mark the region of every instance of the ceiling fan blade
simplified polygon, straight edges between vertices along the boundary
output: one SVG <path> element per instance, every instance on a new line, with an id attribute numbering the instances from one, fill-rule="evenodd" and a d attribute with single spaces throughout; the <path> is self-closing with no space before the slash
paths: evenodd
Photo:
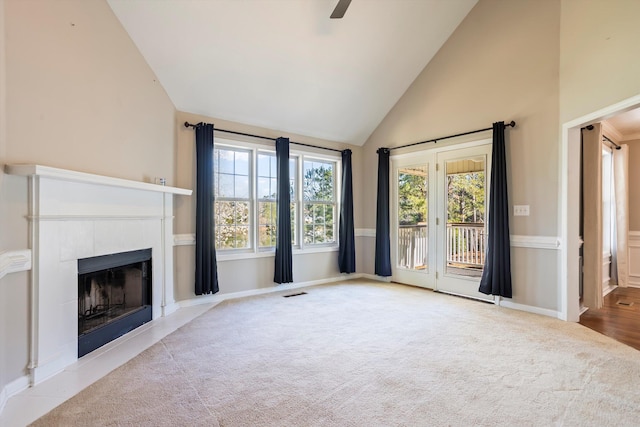
<path id="1" fill-rule="evenodd" d="M 351 0 L 339 0 L 333 12 L 330 17 L 332 19 L 339 19 L 343 17 L 348 7 L 351 2 Z"/>

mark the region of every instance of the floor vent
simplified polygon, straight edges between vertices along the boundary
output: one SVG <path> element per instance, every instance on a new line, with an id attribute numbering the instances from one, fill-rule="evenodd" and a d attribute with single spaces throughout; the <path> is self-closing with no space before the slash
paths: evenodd
<path id="1" fill-rule="evenodd" d="M 287 295 L 283 295 L 283 297 L 287 298 L 292 297 L 303 295 L 304 295 L 308 294 L 305 292 L 301 292 L 299 293 L 291 294 Z"/>
<path id="2" fill-rule="evenodd" d="M 628 307 L 632 306 L 634 303 L 633 301 L 623 300 L 618 300 L 616 304 Z"/>

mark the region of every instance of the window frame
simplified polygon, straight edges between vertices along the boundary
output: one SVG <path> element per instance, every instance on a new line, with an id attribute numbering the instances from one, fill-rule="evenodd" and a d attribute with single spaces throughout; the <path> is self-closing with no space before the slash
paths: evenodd
<path id="1" fill-rule="evenodd" d="M 255 212 L 256 218 L 256 232 L 257 234 L 256 243 L 258 251 L 262 252 L 267 251 L 275 251 L 275 245 L 271 246 L 260 246 L 260 203 L 268 202 L 277 203 L 277 199 L 264 198 L 260 198 L 257 192 L 259 191 L 258 181 L 262 176 L 258 175 L 259 164 L 259 160 L 258 156 L 265 155 L 275 158 L 276 154 L 275 149 L 271 150 L 263 149 L 256 149 L 256 173 L 254 181 L 256 186 Z M 297 219 L 298 219 L 299 202 L 297 199 L 297 189 L 299 186 L 299 180 L 298 173 L 301 156 L 290 153 L 289 160 L 295 159 L 295 175 L 289 178 L 294 180 L 293 198 L 291 199 L 291 203 L 294 203 L 295 207 L 294 211 L 295 213 L 293 224 L 292 237 L 292 244 L 293 248 L 299 248 L 299 228 Z"/>
<path id="2" fill-rule="evenodd" d="M 298 150 L 291 144 L 290 149 L 290 158 L 297 158 L 295 190 L 291 202 L 295 204 L 295 244 L 292 244 L 293 254 L 331 252 L 338 251 L 339 239 L 339 218 L 341 195 L 341 179 L 342 169 L 340 153 L 330 154 L 307 150 Z M 334 163 L 333 189 L 335 210 L 333 231 L 334 235 L 334 242 L 314 244 L 304 244 L 304 202 L 303 191 L 304 163 L 305 159 L 310 159 Z M 216 138 L 214 149 L 221 148 L 236 149 L 249 151 L 250 171 L 249 179 L 250 195 L 249 231 L 250 247 L 237 249 L 222 249 L 216 248 L 217 261 L 225 261 L 269 257 L 275 256 L 275 247 L 259 247 L 259 202 L 264 199 L 258 199 L 258 153 L 275 154 L 275 147 L 271 144 L 267 144 L 224 138 Z"/>
<path id="3" fill-rule="evenodd" d="M 340 170 L 341 163 L 333 158 L 317 155 L 314 153 L 309 155 L 304 156 L 301 163 L 300 172 L 300 185 L 301 189 L 300 194 L 301 203 L 300 212 L 301 217 L 300 220 L 301 234 L 300 245 L 304 248 L 313 248 L 338 246 L 338 232 L 339 220 L 340 184 L 341 168 Z M 332 163 L 334 169 L 332 178 L 333 196 L 333 201 L 317 200 L 310 200 L 308 201 L 304 199 L 304 161 L 317 161 L 325 163 Z M 333 224 L 332 231 L 334 240 L 332 242 L 310 243 L 305 243 L 305 239 L 304 204 L 321 205 L 333 206 L 334 210 L 333 217 Z"/>
<path id="4" fill-rule="evenodd" d="M 233 146 L 226 144 L 219 144 L 221 147 L 214 147 L 214 151 L 217 148 L 225 149 L 236 152 L 244 152 L 248 153 L 248 198 L 215 196 L 216 190 L 214 187 L 214 222 L 217 217 L 216 213 L 215 202 L 233 202 L 248 203 L 248 208 L 249 212 L 248 219 L 248 240 L 249 246 L 241 248 L 216 248 L 216 251 L 243 253 L 253 250 L 255 240 L 252 235 L 255 228 L 254 218 L 252 212 L 255 208 L 255 185 L 252 179 L 252 175 L 254 167 L 254 159 L 251 150 L 240 146 Z M 215 188 L 215 171 L 217 166 L 214 161 L 214 175 L 212 178 Z M 216 233 L 218 230 L 217 223 L 216 225 Z M 233 176 L 236 177 L 235 170 Z"/>

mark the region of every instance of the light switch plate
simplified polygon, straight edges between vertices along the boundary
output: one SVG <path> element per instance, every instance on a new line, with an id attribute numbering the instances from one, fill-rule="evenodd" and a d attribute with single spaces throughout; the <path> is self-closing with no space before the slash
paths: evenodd
<path id="1" fill-rule="evenodd" d="M 514 216 L 529 216 L 529 205 L 514 205 Z"/>

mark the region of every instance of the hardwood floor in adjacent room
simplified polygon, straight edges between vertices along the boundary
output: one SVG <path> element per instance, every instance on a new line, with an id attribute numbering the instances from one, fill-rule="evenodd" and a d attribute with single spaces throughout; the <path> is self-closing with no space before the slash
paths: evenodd
<path id="1" fill-rule="evenodd" d="M 628 345 L 636 349 L 640 350 L 640 288 L 622 288 L 618 287 L 604 298 L 603 308 L 595 310 L 591 308 L 581 315 L 579 323 L 587 327 Z"/>

